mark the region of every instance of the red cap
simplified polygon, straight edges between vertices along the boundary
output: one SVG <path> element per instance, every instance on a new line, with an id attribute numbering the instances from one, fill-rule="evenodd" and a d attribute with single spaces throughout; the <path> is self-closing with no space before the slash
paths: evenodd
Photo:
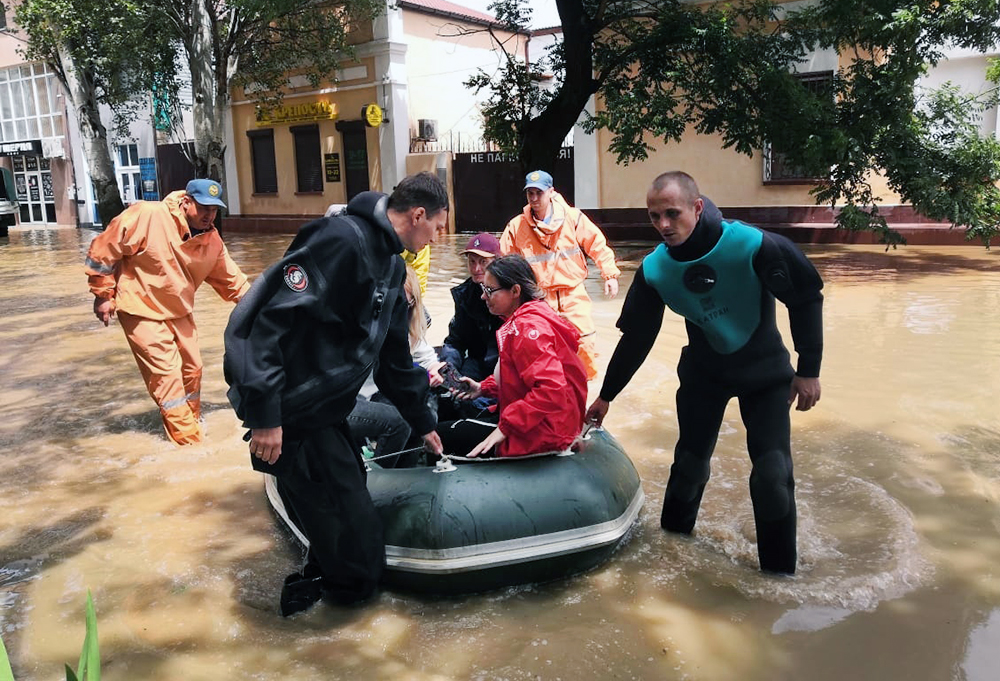
<path id="1" fill-rule="evenodd" d="M 500 245 L 498 239 L 493 235 L 485 232 L 474 235 L 469 241 L 465 250 L 461 251 L 461 256 L 471 252 L 486 258 L 500 256 Z"/>

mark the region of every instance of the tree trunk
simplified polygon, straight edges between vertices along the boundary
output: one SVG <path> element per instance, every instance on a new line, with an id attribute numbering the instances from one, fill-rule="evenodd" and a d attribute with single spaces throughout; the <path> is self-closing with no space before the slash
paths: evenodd
<path id="1" fill-rule="evenodd" d="M 562 142 L 576 123 L 590 98 L 597 90 L 597 83 L 593 77 L 593 34 L 581 0 L 555 0 L 563 28 L 565 61 L 565 77 L 556 95 L 538 116 L 528 121 L 522 135 L 519 157 L 523 172 L 541 169 L 551 172 L 554 168 Z"/>
<path id="2" fill-rule="evenodd" d="M 79 72 L 70 52 L 65 45 L 60 44 L 57 49 L 65 79 L 64 83 L 77 116 L 85 159 L 87 163 L 96 196 L 98 213 L 103 225 L 107 226 L 114 217 L 121 213 L 124 209 L 115 175 L 106 129 L 100 118 L 100 113 L 92 80 L 87 72 Z"/>
<path id="3" fill-rule="evenodd" d="M 224 124 L 225 109 L 228 99 L 226 63 L 217 64 L 215 45 L 216 35 L 214 22 L 208 6 L 209 0 L 192 0 L 192 30 L 187 46 L 188 62 L 192 80 L 193 101 L 194 151 L 197 177 L 214 179 L 226 187 L 223 155 L 225 151 Z M 220 75 L 215 70 L 222 70 Z M 219 85 L 220 76 L 223 83 Z"/>

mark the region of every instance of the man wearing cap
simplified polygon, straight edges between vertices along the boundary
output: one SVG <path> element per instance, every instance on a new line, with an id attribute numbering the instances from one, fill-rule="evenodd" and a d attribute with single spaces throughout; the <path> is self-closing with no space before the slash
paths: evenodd
<path id="1" fill-rule="evenodd" d="M 610 299 L 617 295 L 620 271 L 615 262 L 615 256 L 598 227 L 580 211 L 572 206 L 554 189 L 552 176 L 547 171 L 537 170 L 527 174 L 524 188 L 528 203 L 520 214 L 510 220 L 500 239 L 501 253 L 506 254 L 516 253 L 524 256 L 532 266 L 540 287 L 545 291 L 547 302 L 559 313 L 575 325 L 581 334 L 579 354 L 584 363 L 589 381 L 597 375 L 591 300 L 583 285 L 588 273 L 586 255 L 597 264 L 605 283 L 604 292 Z"/>
<path id="2" fill-rule="evenodd" d="M 193 313 L 195 292 L 203 282 L 208 282 L 223 299 L 236 303 L 250 287 L 246 277 L 231 258 L 214 224 L 219 207 L 225 208 L 220 184 L 207 178 L 189 181 L 185 191 L 175 191 L 161 201 L 137 201 L 109 223 L 105 231 L 92 240 L 85 262 L 90 291 L 94 294 L 93 313 L 106 327 L 116 313 L 148 390 L 159 407 L 167 436 L 178 445 L 195 444 L 202 440 L 200 392 L 202 365 Z"/>
<path id="3" fill-rule="evenodd" d="M 485 232 L 474 235 L 469 241 L 466 248 L 461 254 L 466 257 L 470 277 L 450 290 L 455 303 L 455 313 L 449 325 L 449 330 L 439 354 L 442 360 L 447 361 L 463 375 L 478 381 L 493 373 L 498 357 L 496 332 L 503 322 L 501 318 L 491 314 L 482 298 L 482 286 L 487 265 L 500 254 L 500 244 L 495 236 Z"/>

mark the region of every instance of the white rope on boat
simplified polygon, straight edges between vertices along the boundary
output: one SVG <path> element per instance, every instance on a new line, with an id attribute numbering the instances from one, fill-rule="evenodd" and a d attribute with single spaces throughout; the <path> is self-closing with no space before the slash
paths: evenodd
<path id="1" fill-rule="evenodd" d="M 433 472 L 440 473 L 455 470 L 454 461 L 458 461 L 466 463 L 482 463 L 518 460 L 555 456 L 565 457 L 575 455 L 575 448 L 580 444 L 589 440 L 589 434 L 592 429 L 597 427 L 595 421 L 588 421 L 584 426 L 580 434 L 576 436 L 570 445 L 566 449 L 549 451 L 513 457 L 468 457 L 452 454 L 441 454 Z M 370 470 L 369 462 L 399 456 L 424 450 L 424 445 L 419 446 L 365 459 L 366 465 L 366 470 Z M 480 422 L 473 419 L 467 419 L 467 421 L 474 421 L 483 425 L 496 425 L 488 422 Z"/>
<path id="2" fill-rule="evenodd" d="M 576 436 L 570 445 L 566 449 L 536 453 L 514 457 L 465 457 L 457 455 L 442 454 L 438 464 L 440 466 L 442 460 L 459 461 L 467 463 L 506 462 L 512 461 L 553 456 L 567 457 L 575 455 L 574 447 L 590 439 L 589 433 L 597 424 L 593 421 L 588 421 L 584 426 L 580 434 Z"/>

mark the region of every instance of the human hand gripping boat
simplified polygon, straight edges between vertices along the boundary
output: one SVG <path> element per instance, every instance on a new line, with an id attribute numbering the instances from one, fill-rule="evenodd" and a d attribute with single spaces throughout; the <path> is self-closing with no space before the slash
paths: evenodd
<path id="1" fill-rule="evenodd" d="M 630 459 L 612 435 L 603 429 L 585 430 L 578 451 L 555 452 L 523 457 L 472 459 L 455 467 L 447 456 L 435 467 L 388 469 L 371 462 L 366 483 L 384 527 L 387 566 L 383 581 L 388 586 L 415 592 L 446 595 L 479 592 L 521 584 L 551 581 L 586 571 L 605 562 L 627 539 L 645 500 L 638 475 Z M 302 531 L 289 519 L 273 476 L 265 474 L 265 491 L 274 511 L 303 544 L 309 545 Z"/>

